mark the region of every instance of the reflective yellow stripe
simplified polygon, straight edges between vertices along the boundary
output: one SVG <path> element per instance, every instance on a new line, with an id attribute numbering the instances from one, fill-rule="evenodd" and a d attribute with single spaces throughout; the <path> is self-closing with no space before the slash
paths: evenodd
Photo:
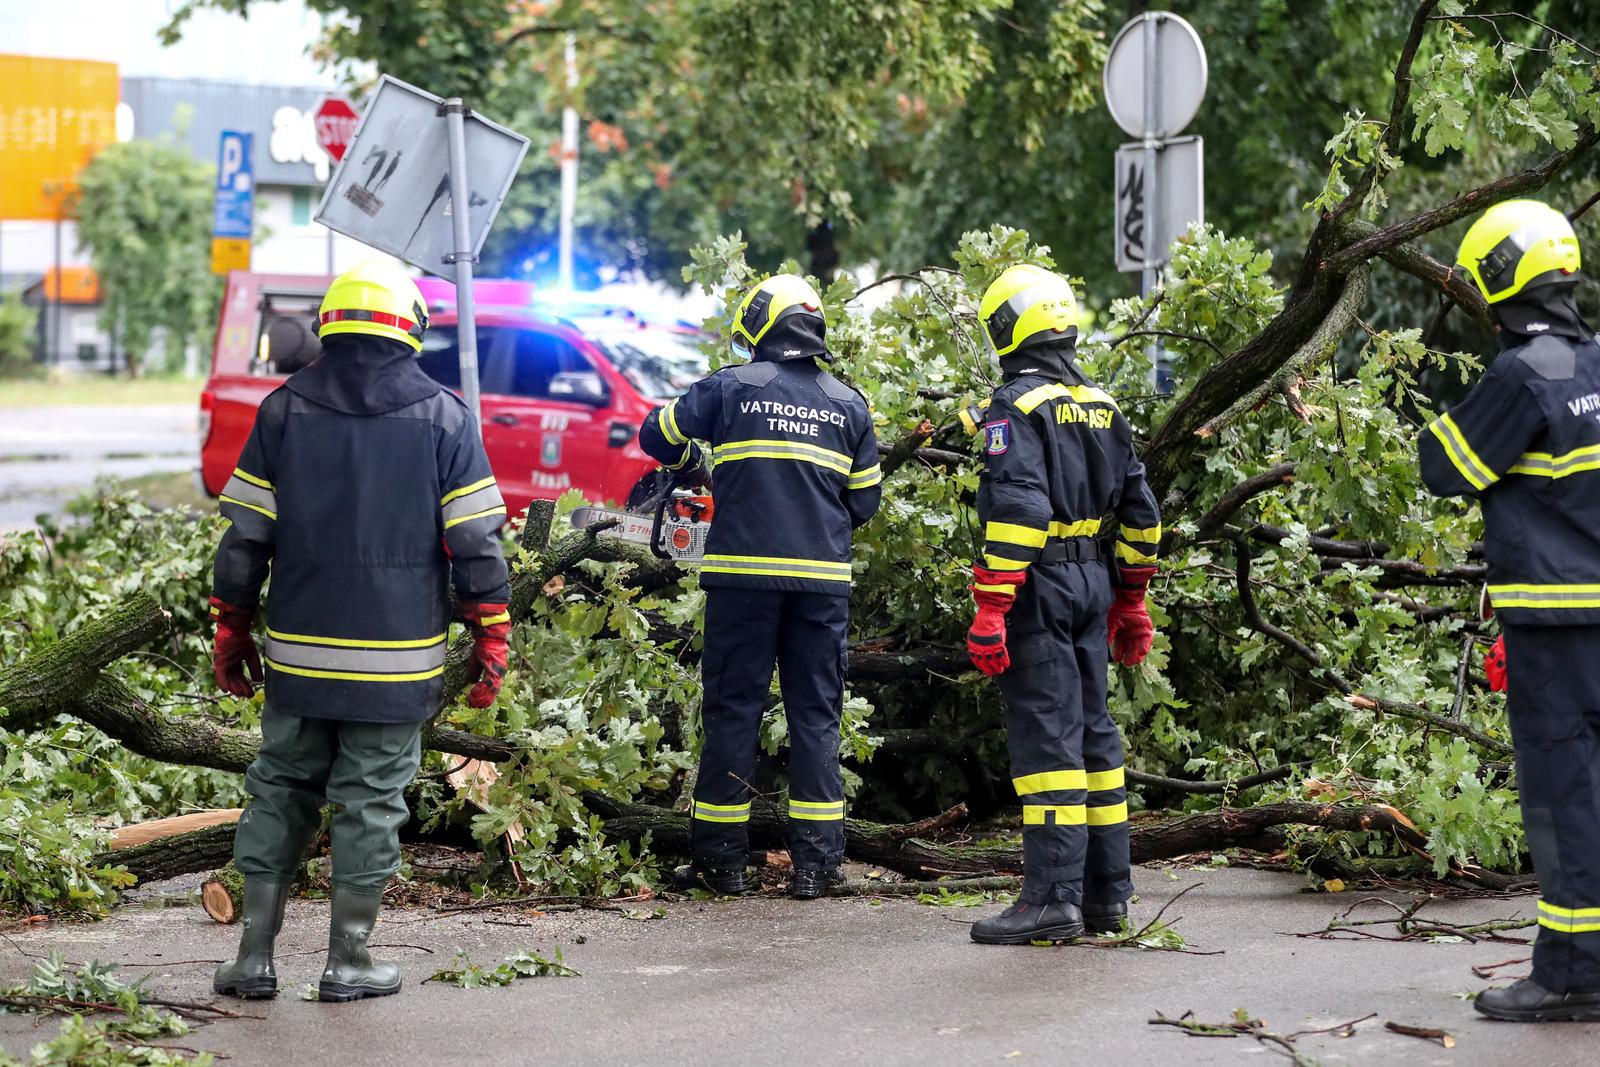
<path id="1" fill-rule="evenodd" d="M 702 566 L 702 573 L 710 573 L 801 578 L 825 581 L 836 581 L 851 582 L 852 576 L 848 574 L 838 575 L 813 572 L 791 568 L 751 566 L 708 563 Z"/>
<path id="2" fill-rule="evenodd" d="M 1125 787 L 1125 770 L 1122 766 L 1108 770 L 1088 772 L 1087 777 L 1087 789 L 1091 791 L 1105 791 Z"/>
<path id="3" fill-rule="evenodd" d="M 268 490 L 272 490 L 275 488 L 272 483 L 247 472 L 240 468 L 236 467 L 233 471 L 233 475 L 236 476 L 249 483 Z"/>
<path id="4" fill-rule="evenodd" d="M 1125 542 L 1119 540 L 1115 546 L 1115 554 L 1118 559 L 1124 562 L 1135 565 L 1155 565 L 1159 563 L 1159 557 L 1153 553 L 1142 551 Z"/>
<path id="5" fill-rule="evenodd" d="M 816 802 L 800 801 L 791 799 L 789 803 L 789 818 L 810 821 L 841 821 L 844 817 L 844 801 Z"/>
<path id="6" fill-rule="evenodd" d="M 1099 532 L 1103 521 L 1098 518 L 1093 518 L 1067 523 L 1052 521 L 1048 529 L 1049 536 L 1063 538 L 1086 536 L 1092 536 Z"/>
<path id="7" fill-rule="evenodd" d="M 668 465 L 666 469 L 675 471 L 683 469 L 693 456 L 694 450 L 691 445 L 685 442 L 683 452 L 681 458 L 676 464 Z"/>
<path id="8" fill-rule="evenodd" d="M 1060 383 L 1052 383 L 1031 389 L 1012 403 L 1015 408 L 1025 414 L 1030 414 L 1041 404 L 1050 399 L 1069 398 L 1080 404 L 1106 404 L 1116 410 L 1117 404 L 1112 396 L 1099 388 L 1081 385 L 1068 386 Z"/>
<path id="9" fill-rule="evenodd" d="M 1600 908 L 1588 908 L 1576 909 L 1566 908 L 1540 900 L 1537 905 L 1539 913 L 1539 925 L 1557 932 L 1570 934 L 1600 931 Z"/>
<path id="10" fill-rule="evenodd" d="M 1509 473 L 1558 479 L 1572 474 L 1600 469 L 1600 444 L 1578 449 L 1560 456 L 1544 453 L 1529 452 L 1520 457 L 1517 463 L 1509 469 Z"/>
<path id="11" fill-rule="evenodd" d="M 1098 806 L 1090 806 L 1086 808 L 1086 821 L 1089 826 L 1110 826 L 1128 822 L 1128 811 L 1126 801 L 1112 805 Z"/>
<path id="12" fill-rule="evenodd" d="M 482 617 L 478 620 L 478 624 L 484 626 L 495 625 L 501 623 L 510 622 L 509 612 L 502 612 L 497 614 Z"/>
<path id="13" fill-rule="evenodd" d="M 1491 603 L 1496 609 L 1516 608 L 1584 609 L 1600 607 L 1600 584 L 1491 584 L 1488 588 Z"/>
<path id="14" fill-rule="evenodd" d="M 258 505 L 250 503 L 227 496 L 219 496 L 219 503 L 230 503 L 259 513 L 275 521 L 276 519 L 276 513 Z"/>
<path id="15" fill-rule="evenodd" d="M 440 501 L 441 507 L 458 498 L 495 484 L 495 479 L 492 475 L 479 481 L 456 489 L 446 494 Z"/>
<path id="16" fill-rule="evenodd" d="M 1031 565 L 1030 561 L 1013 559 L 996 555 L 991 553 L 985 553 L 985 568 L 996 571 L 1023 571 Z"/>
<path id="17" fill-rule="evenodd" d="M 1162 525 L 1158 524 L 1154 527 L 1142 529 L 1129 527 L 1124 525 L 1119 527 L 1119 532 L 1122 539 L 1130 542 L 1157 543 L 1161 540 L 1163 530 Z"/>
<path id="18" fill-rule="evenodd" d="M 761 563 L 794 564 L 842 571 L 848 573 L 853 565 L 848 562 L 813 560 L 798 558 L 731 555 L 727 554 L 711 554 L 704 558 L 709 561 L 748 563 Z"/>
<path id="19" fill-rule="evenodd" d="M 1023 825 L 1084 825 L 1087 819 L 1085 805 L 1030 805 L 1023 806 Z"/>
<path id="20" fill-rule="evenodd" d="M 871 467 L 850 474 L 847 483 L 847 489 L 864 489 L 880 483 L 882 479 L 880 466 L 876 464 Z"/>
<path id="21" fill-rule="evenodd" d="M 448 530 L 460 524 L 480 518 L 497 514 L 503 515 L 507 512 L 504 504 L 481 511 L 451 519 L 444 524 L 444 529 Z"/>
<path id="22" fill-rule="evenodd" d="M 1474 488 L 1481 491 L 1497 480 L 1495 475 L 1485 466 L 1469 445 L 1451 416 L 1446 412 L 1429 425 L 1429 429 L 1440 441 L 1448 458 L 1467 482 Z"/>
<path id="23" fill-rule="evenodd" d="M 685 444 L 687 440 L 680 430 L 675 419 L 675 410 L 678 400 L 674 399 L 663 408 L 659 422 L 664 436 L 669 444 Z"/>
<path id="24" fill-rule="evenodd" d="M 1042 548 L 1049 536 L 1047 530 L 1033 528 L 1016 524 L 990 521 L 985 526 L 985 540 L 1020 545 L 1025 547 Z"/>
<path id="25" fill-rule="evenodd" d="M 1086 773 L 1082 768 L 1034 773 L 1012 779 L 1013 785 L 1019 796 L 1049 791 L 1064 790 L 1081 790 L 1086 788 Z"/>
<path id="26" fill-rule="evenodd" d="M 748 822 L 750 814 L 750 803 L 722 805 L 694 801 L 693 818 L 702 821 L 725 823 L 733 823 Z"/>
<path id="27" fill-rule="evenodd" d="M 975 583 L 972 588 L 976 591 L 981 592 L 994 592 L 1009 595 L 1015 595 L 1017 586 L 1013 584 L 987 584 Z"/>
<path id="28" fill-rule="evenodd" d="M 268 627 L 266 631 L 268 636 L 282 642 L 319 645 L 335 647 L 382 649 L 383 648 L 398 649 L 427 647 L 443 642 L 447 635 L 443 633 L 430 637 L 402 640 L 380 640 L 358 639 L 313 636 L 278 632 Z"/>
<path id="29" fill-rule="evenodd" d="M 718 464 L 753 458 L 783 459 L 808 462 L 836 471 L 850 477 L 852 458 L 840 452 L 803 442 L 772 439 L 751 439 L 728 442 L 715 446 L 713 453 Z"/>
<path id="30" fill-rule="evenodd" d="M 444 670 L 443 666 L 426 671 L 400 674 L 379 674 L 323 670 L 299 667 L 290 667 L 265 658 L 266 664 L 273 669 L 289 674 L 318 678 L 368 682 L 408 682 L 425 680 L 440 676 Z"/>

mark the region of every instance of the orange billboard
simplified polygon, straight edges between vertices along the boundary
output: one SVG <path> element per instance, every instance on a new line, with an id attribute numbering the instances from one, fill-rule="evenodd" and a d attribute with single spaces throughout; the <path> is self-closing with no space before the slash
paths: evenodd
<path id="1" fill-rule="evenodd" d="M 115 140 L 115 114 L 120 96 L 118 69 L 114 63 L 0 54 L 0 219 L 56 219 L 62 197 L 71 190 L 80 171 L 100 149 Z"/>

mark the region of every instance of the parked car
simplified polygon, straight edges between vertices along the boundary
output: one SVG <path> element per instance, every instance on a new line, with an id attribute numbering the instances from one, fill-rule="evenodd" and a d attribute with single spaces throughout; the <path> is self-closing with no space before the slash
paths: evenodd
<path id="1" fill-rule="evenodd" d="M 481 280 L 475 286 L 483 432 L 488 456 L 511 514 L 519 513 L 531 500 L 553 498 L 574 487 L 591 501 L 636 504 L 647 494 L 655 464 L 637 445 L 637 432 L 646 414 L 708 372 L 699 331 L 685 325 L 651 323 L 624 308 L 597 303 L 549 302 L 528 283 Z M 295 371 L 321 356 L 314 328 L 317 309 L 330 277 L 233 272 L 228 278 L 209 379 L 201 397 L 201 479 L 208 494 L 217 495 L 233 471 L 262 399 Z M 458 340 L 453 287 L 437 279 L 419 279 L 432 319 L 418 360 L 423 370 L 449 389 L 460 392 Z"/>

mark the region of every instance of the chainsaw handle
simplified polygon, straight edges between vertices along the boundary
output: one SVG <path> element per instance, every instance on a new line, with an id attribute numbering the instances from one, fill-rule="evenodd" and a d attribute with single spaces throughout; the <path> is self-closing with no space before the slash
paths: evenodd
<path id="1" fill-rule="evenodd" d="M 652 523 L 650 546 L 652 553 L 660 559 L 667 560 L 673 558 L 662 546 L 662 532 L 667 505 L 672 497 L 672 474 L 663 468 L 658 468 L 655 474 L 655 504 Z"/>

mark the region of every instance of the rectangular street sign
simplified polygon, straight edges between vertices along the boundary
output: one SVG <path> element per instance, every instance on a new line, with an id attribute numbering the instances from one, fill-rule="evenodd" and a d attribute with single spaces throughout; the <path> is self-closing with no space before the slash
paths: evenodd
<path id="1" fill-rule="evenodd" d="M 1144 168 L 1144 144 L 1137 141 L 1120 146 L 1115 153 L 1115 195 L 1114 248 L 1118 271 L 1138 271 L 1166 264 L 1171 243 L 1188 230 L 1191 224 L 1204 221 L 1203 139 L 1196 135 L 1159 141 L 1156 153 L 1158 209 L 1153 211 L 1147 201 Z M 1149 224 L 1153 214 L 1156 224 Z"/>
<path id="2" fill-rule="evenodd" d="M 215 191 L 213 237 L 250 239 L 253 235 L 254 186 L 252 157 L 253 133 L 243 131 L 223 130 L 220 139 Z"/>
<path id="3" fill-rule="evenodd" d="M 234 270 L 250 270 L 252 243 L 246 238 L 213 237 L 211 243 L 211 273 L 222 275 Z"/>
<path id="4" fill-rule="evenodd" d="M 448 125 L 442 114 L 442 99 L 385 74 L 365 111 L 341 163 L 327 186 L 315 218 L 328 227 L 435 274 L 444 274 L 456 249 L 450 191 Z M 464 122 L 469 232 L 472 252 L 478 254 L 527 149 L 528 139 L 473 113 Z"/>

